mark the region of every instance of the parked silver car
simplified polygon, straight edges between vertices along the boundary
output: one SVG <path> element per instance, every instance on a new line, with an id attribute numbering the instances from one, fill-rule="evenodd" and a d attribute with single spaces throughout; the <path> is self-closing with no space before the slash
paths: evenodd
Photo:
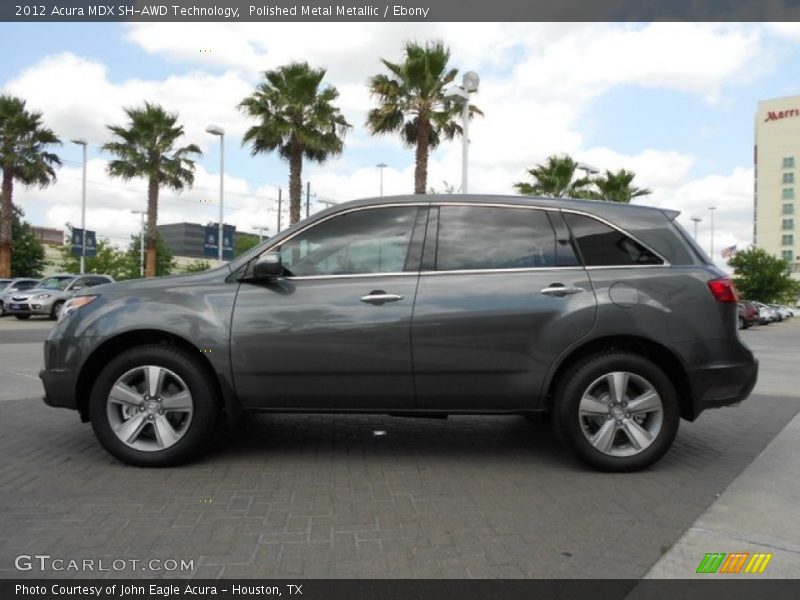
<path id="1" fill-rule="evenodd" d="M 78 275 L 64 274 L 44 278 L 37 287 L 18 293 L 13 293 L 9 296 L 6 310 L 18 319 L 24 320 L 33 315 L 45 315 L 56 320 L 65 302 L 79 291 L 91 287 L 114 282 L 113 278 L 108 275 Z"/>
<path id="2" fill-rule="evenodd" d="M 0 316 L 6 315 L 6 306 L 11 295 L 17 292 L 23 292 L 36 287 L 41 280 L 32 278 L 15 278 L 11 279 L 4 279 L 0 280 Z"/>

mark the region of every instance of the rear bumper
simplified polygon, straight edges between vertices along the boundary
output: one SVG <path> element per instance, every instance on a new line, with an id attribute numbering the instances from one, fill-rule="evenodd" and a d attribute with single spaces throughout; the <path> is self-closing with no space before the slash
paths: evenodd
<path id="1" fill-rule="evenodd" d="M 43 398 L 44 403 L 50 406 L 74 409 L 78 408 L 75 395 L 76 383 L 76 376 L 73 371 L 63 370 L 48 370 L 44 369 L 39 372 L 39 376 L 43 383 L 45 394 Z"/>
<path id="2" fill-rule="evenodd" d="M 752 391 L 757 381 L 759 364 L 755 358 L 748 362 L 717 366 L 717 365 L 688 370 L 687 374 L 693 394 L 693 412 L 688 420 L 693 420 L 706 409 L 720 407 L 739 403 L 748 397 Z"/>

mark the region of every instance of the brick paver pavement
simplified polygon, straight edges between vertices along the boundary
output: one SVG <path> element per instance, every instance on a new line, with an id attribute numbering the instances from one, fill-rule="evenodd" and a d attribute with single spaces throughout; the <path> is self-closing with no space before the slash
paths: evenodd
<path id="1" fill-rule="evenodd" d="M 0 577 L 105 576 L 450 578 L 454 577 L 640 577 L 800 409 L 800 400 L 754 396 L 738 407 L 706 412 L 696 424 L 683 423 L 672 452 L 654 468 L 638 474 L 602 474 L 585 469 L 557 444 L 548 426 L 518 417 L 457 417 L 444 421 L 373 416 L 253 415 L 233 434 L 220 433 L 211 453 L 198 462 L 175 469 L 140 469 L 119 464 L 99 447 L 89 426 L 80 424 L 74 412 L 47 408 L 37 399 L 0 402 Z M 187 573 L 15 571 L 13 561 L 18 554 L 45 554 L 64 559 L 194 559 L 195 570 Z"/>

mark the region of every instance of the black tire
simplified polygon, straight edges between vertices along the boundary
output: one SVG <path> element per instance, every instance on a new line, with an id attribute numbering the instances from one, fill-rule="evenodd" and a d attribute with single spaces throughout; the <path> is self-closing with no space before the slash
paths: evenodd
<path id="1" fill-rule="evenodd" d="M 29 319 L 31 315 L 27 314 L 16 314 L 15 317 L 20 320 L 27 320 Z"/>
<path id="2" fill-rule="evenodd" d="M 643 469 L 655 463 L 668 451 L 678 431 L 680 416 L 679 404 L 675 388 L 667 375 L 651 361 L 637 354 L 621 351 L 587 357 L 571 367 L 557 386 L 553 409 L 553 424 L 556 436 L 586 464 L 601 471 L 618 472 L 629 472 Z M 613 456 L 595 448 L 585 435 L 579 415 L 579 406 L 583 396 L 597 380 L 610 373 L 619 371 L 628 372 L 643 379 L 653 387 L 661 400 L 661 424 L 659 430 L 648 447 L 630 456 Z"/>
<path id="3" fill-rule="evenodd" d="M 135 347 L 122 353 L 111 360 L 99 374 L 91 391 L 89 402 L 89 416 L 95 435 L 106 450 L 117 459 L 135 466 L 157 467 L 181 464 L 199 455 L 206 447 L 215 429 L 220 409 L 219 400 L 216 396 L 217 384 L 201 360 L 185 350 L 164 344 Z M 112 429 L 106 409 L 109 393 L 112 387 L 123 374 L 147 364 L 169 369 L 182 379 L 191 395 L 193 413 L 186 430 L 177 442 L 165 449 L 149 451 L 133 448 L 118 438 Z"/>
<path id="4" fill-rule="evenodd" d="M 52 320 L 57 320 L 61 310 L 65 302 L 63 301 L 55 302 L 51 310 L 49 317 Z"/>

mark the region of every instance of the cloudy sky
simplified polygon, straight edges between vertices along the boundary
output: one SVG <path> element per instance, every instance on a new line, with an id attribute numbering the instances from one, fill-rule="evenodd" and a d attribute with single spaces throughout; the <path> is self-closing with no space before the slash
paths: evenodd
<path id="1" fill-rule="evenodd" d="M 64 162 L 55 185 L 44 190 L 19 188 L 15 198 L 33 224 L 59 227 L 80 221 L 80 148 L 67 141 L 80 136 L 89 141 L 87 227 L 119 244 L 138 228 L 138 218 L 129 211 L 145 209 L 145 182 L 111 180 L 105 173 L 106 156 L 97 148 L 110 139 L 105 125 L 125 122 L 122 108 L 151 100 L 180 115 L 188 142 L 198 143 L 205 153 L 198 165 L 194 189 L 180 194 L 162 192 L 160 223 L 216 220 L 219 173 L 218 140 L 203 131 L 210 122 L 226 128 L 225 220 L 246 231 L 263 224 L 275 231 L 277 189 L 287 186 L 288 168 L 277 156 L 253 156 L 239 143 L 249 121 L 235 108 L 261 78 L 261 72 L 296 59 L 328 68 L 326 81 L 340 89 L 340 107 L 354 127 L 347 136 L 344 155 L 325 164 L 307 166 L 303 177 L 311 182 L 313 211 L 321 207 L 318 200 L 343 201 L 379 193 L 378 163 L 385 162 L 385 190 L 388 195 L 413 191 L 413 151 L 403 147 L 397 137 L 371 137 L 363 124 L 371 102 L 365 85 L 367 77 L 382 70 L 378 58 L 399 59 L 403 41 L 441 39 L 452 49 L 452 66 L 481 74 L 481 88 L 474 100 L 486 114 L 471 126 L 470 192 L 513 193 L 512 184 L 525 178 L 525 170 L 553 153 L 564 153 L 603 169 L 629 168 L 637 172 L 636 184 L 654 191 L 640 203 L 680 209 L 682 223 L 691 228 L 690 216 L 701 216 L 699 241 L 709 247 L 709 206 L 717 206 L 715 246 L 746 245 L 752 239 L 753 118 L 758 100 L 800 93 L 800 26 L 789 24 L 363 24 L 0 24 L 0 92 L 21 96 L 66 143 L 58 150 Z M 430 158 L 429 185 L 437 188 L 460 183 L 460 142 L 444 143 Z"/>

